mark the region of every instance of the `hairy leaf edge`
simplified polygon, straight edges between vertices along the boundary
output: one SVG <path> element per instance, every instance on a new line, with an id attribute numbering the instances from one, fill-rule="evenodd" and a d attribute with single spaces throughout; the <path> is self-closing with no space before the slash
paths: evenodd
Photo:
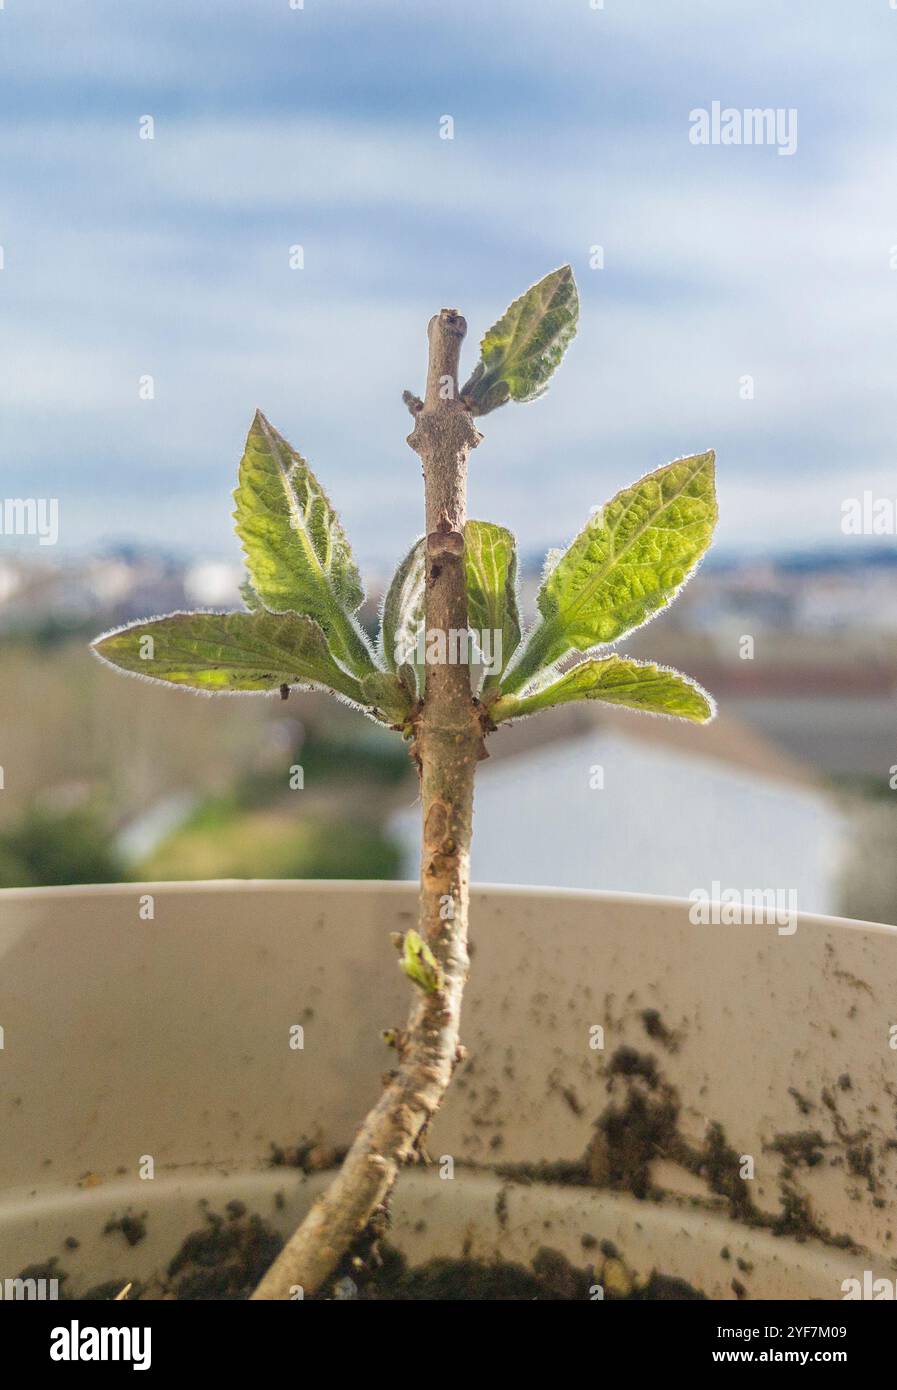
<path id="1" fill-rule="evenodd" d="M 614 654 L 616 646 L 667 612 L 702 566 L 713 544 L 713 535 L 719 520 L 718 503 L 714 486 L 715 513 L 711 537 L 705 549 L 662 605 L 658 606 L 639 622 L 627 629 L 610 642 L 597 644 L 587 649 L 570 648 L 548 666 L 538 668 L 519 689 L 507 684 L 521 664 L 536 634 L 547 622 L 540 614 L 523 634 L 513 657 L 503 673 L 501 694 L 512 694 L 519 697 L 524 693 L 534 693 L 531 686 L 546 673 L 556 671 L 558 664 L 574 653 L 586 660 Z M 585 528 L 581 526 L 566 547 L 553 547 L 547 553 L 543 562 L 541 586 Z M 712 454 L 715 478 L 716 454 L 714 449 L 708 448 L 697 453 L 678 456 L 652 472 L 686 461 L 691 458 Z M 638 479 L 632 488 L 644 479 Z"/>
<path id="2" fill-rule="evenodd" d="M 89 650 L 94 658 L 120 675 L 192 697 L 213 699 L 226 698 L 279 698 L 279 686 L 268 690 L 248 691 L 232 690 L 204 690 L 184 683 L 170 682 L 161 677 L 130 670 L 118 664 L 98 650 L 99 644 L 125 632 L 177 617 L 192 617 L 206 615 L 219 618 L 230 617 L 233 610 L 221 611 L 205 609 L 175 610 L 166 614 L 156 615 L 127 623 L 103 632 L 89 643 Z M 393 722 L 382 711 L 378 714 L 375 707 L 364 703 L 328 685 L 309 680 L 290 684 L 289 689 L 301 692 L 321 692 L 331 695 L 340 702 L 372 719 L 376 723 L 391 726 Z M 333 657 L 335 664 L 353 681 L 358 680 Z M 272 616 L 288 616 L 294 611 L 287 609 L 285 613 L 273 613 Z M 264 613 L 272 612 L 263 606 Z M 301 618 L 309 615 L 295 614 Z M 242 613 L 251 610 L 235 610 Z"/>
<path id="3" fill-rule="evenodd" d="M 276 463 L 286 491 L 288 472 L 276 451 L 276 445 L 272 435 L 272 430 L 304 464 L 315 480 L 331 512 L 342 530 L 351 554 L 351 547 L 342 519 L 342 515 L 332 502 L 329 494 L 308 461 L 271 423 L 257 405 L 246 439 L 238 468 L 238 480 L 230 495 L 235 507 L 231 513 L 250 587 L 254 588 L 251 557 L 239 528 L 240 521 L 238 495 L 241 486 L 239 471 L 253 430 L 257 423 L 268 444 Z M 362 596 L 353 610 L 343 604 L 326 575 L 322 572 L 322 578 L 332 601 L 332 615 L 338 625 L 343 624 L 347 630 L 344 635 L 356 638 L 367 657 L 368 669 L 364 671 L 349 671 L 353 678 L 360 679 L 362 675 L 379 672 L 385 669 L 378 664 L 376 647 L 357 616 L 366 601 L 366 590 L 359 570 L 359 585 Z M 263 610 L 277 616 L 293 612 L 301 616 L 310 616 L 290 608 L 272 608 L 256 594 Z M 288 498 L 290 514 L 289 525 L 302 545 L 301 533 Z M 338 662 L 342 669 L 346 669 L 343 663 Z M 359 569 L 352 555 L 353 564 Z M 225 692 L 230 693 L 254 693 L 250 692 Z"/>
<path id="4" fill-rule="evenodd" d="M 563 701 L 543 709 L 503 714 L 500 709 L 496 709 L 502 698 L 522 702 L 525 697 L 521 692 L 502 696 L 490 708 L 490 713 L 499 726 L 550 712 L 565 705 L 588 704 L 613 706 L 633 715 L 678 721 L 705 727 L 717 719 L 718 705 L 715 697 L 693 677 L 676 668 L 657 661 L 637 661 L 638 665 L 656 667 L 658 671 L 682 679 L 707 702 L 709 713 L 706 719 L 694 720 L 685 715 L 672 714 L 662 710 L 653 710 L 633 707 L 613 700 L 605 700 L 598 696 Z M 562 672 L 557 666 L 543 669 L 541 673 L 549 677 L 534 690 L 527 687 L 527 695 L 540 693 L 574 672 L 579 666 L 590 660 L 600 660 L 618 654 L 602 649 L 602 655 L 597 658 L 593 655 L 583 654 L 583 661 L 575 663 Z M 636 658 L 620 658 L 636 662 Z"/>

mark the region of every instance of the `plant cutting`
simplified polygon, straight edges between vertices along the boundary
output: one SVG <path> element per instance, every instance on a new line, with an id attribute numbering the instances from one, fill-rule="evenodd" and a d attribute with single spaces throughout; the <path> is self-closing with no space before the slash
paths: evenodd
<path id="1" fill-rule="evenodd" d="M 442 309 L 428 325 L 429 358 L 424 396 L 403 394 L 414 423 L 407 441 L 422 461 L 425 496 L 425 534 L 410 547 L 384 598 L 378 642 L 370 641 L 356 617 L 364 596 L 360 576 L 338 516 L 305 459 L 257 412 L 248 436 L 235 495 L 235 521 L 246 559 L 245 612 L 175 613 L 129 625 L 98 638 L 93 650 L 119 670 L 207 694 L 325 690 L 404 737 L 420 774 L 422 839 L 418 926 L 396 937 L 400 965 L 414 987 L 408 1022 L 387 1035 L 397 1060 L 377 1104 L 362 1123 L 337 1175 L 272 1265 L 253 1297 L 274 1300 L 316 1291 L 387 1199 L 402 1166 L 420 1158 L 425 1131 L 443 1099 L 459 1059 L 461 1002 L 468 971 L 468 889 L 475 772 L 491 736 L 505 723 L 570 701 L 593 700 L 701 723 L 713 718 L 713 701 L 695 682 L 675 670 L 621 656 L 610 648 L 670 603 L 707 551 L 716 519 L 713 452 L 677 459 L 623 490 L 590 517 L 567 550 L 550 556 L 538 591 L 536 620 L 525 631 L 517 605 L 515 538 L 497 523 L 467 520 L 467 459 L 483 438 L 475 421 L 512 402 L 531 402 L 544 393 L 577 328 L 578 296 L 571 268 L 565 265 L 526 291 L 482 338 L 479 360 L 464 387 L 459 387 L 459 361 L 467 323 L 456 309 Z"/>

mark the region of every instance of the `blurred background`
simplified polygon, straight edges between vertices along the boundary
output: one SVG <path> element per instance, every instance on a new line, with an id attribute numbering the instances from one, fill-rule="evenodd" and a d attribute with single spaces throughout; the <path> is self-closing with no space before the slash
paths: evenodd
<path id="1" fill-rule="evenodd" d="M 479 782 L 474 874 L 478 879 L 684 894 L 697 887 L 795 888 L 800 907 L 897 923 L 897 472 L 894 467 L 897 192 L 893 91 L 897 12 L 882 3 L 669 0 L 459 0 L 450 6 L 379 0 L 214 0 L 146 5 L 7 0 L 0 17 L 0 885 L 221 877 L 396 877 L 416 874 L 416 783 L 401 742 L 349 710 L 312 696 L 207 700 L 117 677 L 86 651 L 99 630 L 173 609 L 238 607 L 242 571 L 229 500 L 246 431 L 257 405 L 310 461 L 341 512 L 368 583 L 367 627 L 395 564 L 421 529 L 422 492 L 400 391 L 423 386 L 426 319 L 442 305 L 460 306 L 471 326 L 465 366 L 475 361 L 477 338 L 525 287 L 562 262 L 572 263 L 583 299 L 580 331 L 545 400 L 490 415 L 472 465 L 470 514 L 511 526 L 519 536 L 523 609 L 530 617 L 544 551 L 568 542 L 596 504 L 669 458 L 717 447 L 721 513 L 718 546 L 674 607 L 621 647 L 691 673 L 717 697 L 721 715 L 709 730 L 592 709 L 554 712 L 495 736 Z M 723 106 L 794 111 L 797 146 L 691 143 L 692 112 Z M 59 534 L 41 536 L 28 519 L 53 500 Z"/>

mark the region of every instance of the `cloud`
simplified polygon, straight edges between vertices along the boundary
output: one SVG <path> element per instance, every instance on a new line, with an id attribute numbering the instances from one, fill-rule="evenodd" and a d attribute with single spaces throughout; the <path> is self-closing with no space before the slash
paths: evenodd
<path id="1" fill-rule="evenodd" d="M 69 542 L 88 546 L 114 529 L 229 552 L 228 492 L 251 410 L 259 404 L 324 475 L 372 560 L 395 555 L 418 528 L 417 475 L 399 392 L 422 385 L 425 318 L 440 304 L 459 302 L 471 322 L 470 361 L 480 333 L 527 284 L 566 259 L 573 262 L 584 298 L 581 331 L 546 401 L 490 416 L 472 474 L 473 510 L 518 526 L 527 549 L 566 538 L 589 508 L 637 474 L 677 455 L 717 445 L 732 544 L 766 535 L 807 541 L 828 536 L 829 502 L 886 478 L 893 461 L 892 355 L 897 207 L 889 125 L 881 121 L 890 81 L 881 15 L 860 18 L 837 5 L 657 3 L 454 6 L 333 3 L 298 13 L 283 5 L 93 6 L 90 31 L 76 6 L 4 14 L 15 75 L 6 97 L 19 117 L 4 130 L 5 208 L 0 296 L 10 351 L 0 378 L 0 443 L 8 485 L 69 498 Z M 789 160 L 766 148 L 696 148 L 687 141 L 689 108 L 717 99 L 799 106 L 799 151 Z M 438 117 L 454 112 L 456 140 L 438 139 Z M 156 140 L 138 140 L 138 116 L 155 116 Z M 137 379 L 150 372 L 156 400 L 138 400 Z M 289 246 L 305 246 L 305 270 L 289 270 Z M 593 245 L 604 246 L 604 270 L 588 268 Z M 836 75 L 864 72 L 848 95 Z"/>

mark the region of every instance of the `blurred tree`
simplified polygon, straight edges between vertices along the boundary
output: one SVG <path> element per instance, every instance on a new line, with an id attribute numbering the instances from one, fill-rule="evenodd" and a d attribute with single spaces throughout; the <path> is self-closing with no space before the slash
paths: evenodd
<path id="1" fill-rule="evenodd" d="M 23 887 L 113 882 L 122 880 L 123 872 L 112 847 L 109 830 L 95 812 L 81 808 L 60 813 L 32 806 L 19 821 L 0 835 L 0 887 Z"/>

